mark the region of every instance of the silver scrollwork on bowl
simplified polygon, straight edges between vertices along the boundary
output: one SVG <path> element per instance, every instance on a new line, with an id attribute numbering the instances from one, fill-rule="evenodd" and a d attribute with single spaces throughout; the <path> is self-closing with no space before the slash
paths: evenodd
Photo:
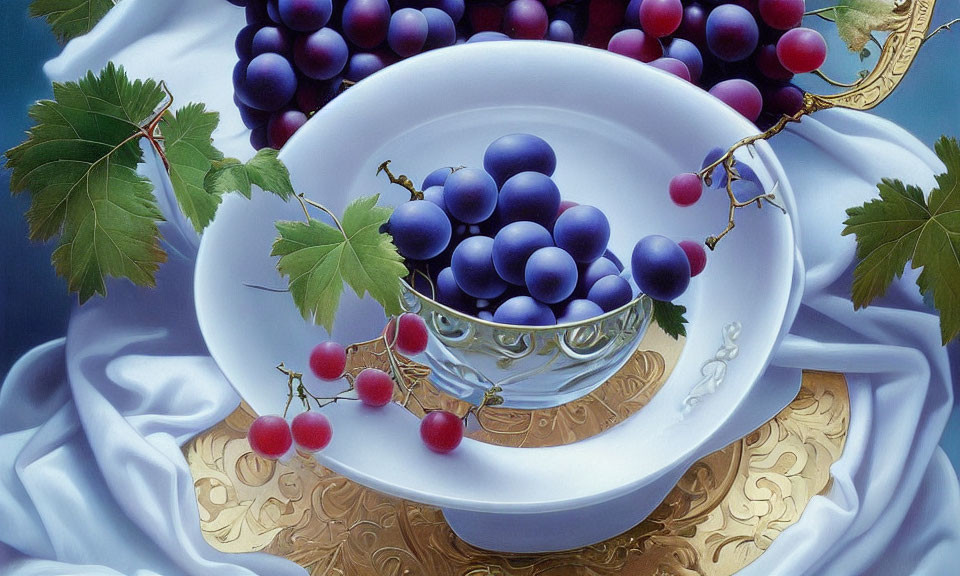
<path id="1" fill-rule="evenodd" d="M 404 282 L 401 304 L 405 311 L 416 313 L 424 319 L 431 336 L 427 349 L 418 359 L 432 370 L 431 381 L 443 391 L 459 399 L 478 405 L 483 401 L 484 392 L 499 385 L 503 406 L 522 409 L 539 409 L 560 405 L 588 394 L 609 378 L 626 362 L 642 340 L 652 317 L 652 300 L 643 294 L 622 307 L 586 321 L 548 326 L 516 326 L 487 321 L 456 311 L 416 291 Z"/>

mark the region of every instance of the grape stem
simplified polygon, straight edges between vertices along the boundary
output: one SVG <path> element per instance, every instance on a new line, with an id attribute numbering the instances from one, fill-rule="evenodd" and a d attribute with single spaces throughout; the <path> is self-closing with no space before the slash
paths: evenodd
<path id="1" fill-rule="evenodd" d="M 382 172 L 386 173 L 387 176 L 392 184 L 396 184 L 401 186 L 408 190 L 410 194 L 410 200 L 422 200 L 424 197 L 423 192 L 417 189 L 411 180 L 405 175 L 395 176 L 389 168 L 390 160 L 386 160 L 379 165 L 376 174 L 377 176 Z"/>
<path id="2" fill-rule="evenodd" d="M 325 213 L 330 217 L 345 240 L 349 240 L 349 239 L 341 223 L 334 213 L 322 205 L 305 197 L 303 193 L 299 193 L 295 197 L 299 202 L 308 223 L 312 220 L 308 210 L 308 205 Z"/>
<path id="3" fill-rule="evenodd" d="M 956 24 L 960 24 L 960 18 L 956 18 L 940 26 L 923 38 L 921 42 L 921 46 L 926 42 L 932 38 L 939 33 L 950 30 L 952 26 Z"/>
<path id="4" fill-rule="evenodd" d="M 354 391 L 354 378 L 348 372 L 341 375 L 348 380 L 349 386 L 348 388 L 339 392 L 335 396 L 329 397 L 317 397 L 307 390 L 302 380 L 303 374 L 287 368 L 282 361 L 276 368 L 276 369 L 287 376 L 288 395 L 286 404 L 283 413 L 285 419 L 294 396 L 298 397 L 303 405 L 306 411 L 310 411 L 312 407 L 310 403 L 311 398 L 316 403 L 318 409 L 341 400 L 359 400 L 356 398 L 343 395 Z M 298 383 L 295 389 L 294 382 Z"/>

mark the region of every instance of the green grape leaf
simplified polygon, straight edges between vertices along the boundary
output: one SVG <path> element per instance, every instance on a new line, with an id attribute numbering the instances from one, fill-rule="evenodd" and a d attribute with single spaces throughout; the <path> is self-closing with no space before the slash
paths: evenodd
<path id="1" fill-rule="evenodd" d="M 681 336 L 686 336 L 686 330 L 685 325 L 687 321 L 684 315 L 687 309 L 683 306 L 666 301 L 654 300 L 653 301 L 653 319 L 663 331 L 676 340 Z"/>
<path id="2" fill-rule="evenodd" d="M 877 31 L 893 31 L 909 13 L 909 0 L 900 5 L 891 0 L 840 0 L 831 12 L 827 11 L 818 15 L 826 19 L 835 21 L 839 35 L 851 51 L 860 53 L 871 39 L 871 33 Z"/>
<path id="3" fill-rule="evenodd" d="M 288 169 L 278 158 L 278 151 L 271 149 L 263 148 L 245 164 L 234 158 L 227 158 L 213 163 L 212 168 L 205 178 L 204 186 L 209 194 L 221 195 L 237 191 L 249 199 L 251 195 L 252 185 L 256 185 L 268 192 L 275 194 L 286 201 L 294 195 Z"/>
<path id="4" fill-rule="evenodd" d="M 45 19 L 60 42 L 64 42 L 89 32 L 119 0 L 33 0 L 29 8 L 30 17 L 41 17 Z"/>
<path id="5" fill-rule="evenodd" d="M 152 117 L 165 96 L 164 91 L 152 80 L 131 82 L 123 70 L 110 63 L 98 77 L 91 72 L 79 81 L 53 85 L 54 100 L 41 101 L 30 108 L 30 116 L 36 122 L 24 143 L 6 152 L 7 166 L 12 169 L 11 190 L 14 195 L 29 191 L 32 205 L 27 213 L 30 239 L 45 240 L 60 235 L 52 260 L 58 273 L 66 279 L 70 290 L 78 292 L 81 304 L 96 293 L 106 294 L 105 281 L 106 276 L 125 277 L 139 285 L 155 285 L 155 271 L 166 256 L 159 246 L 160 237 L 157 224 L 162 218 L 149 181 L 135 173 L 142 156 L 138 143 L 143 123 Z"/>
<path id="6" fill-rule="evenodd" d="M 312 218 L 308 222 L 282 221 L 275 223 L 279 234 L 273 245 L 271 255 L 280 257 L 277 267 L 281 275 L 289 277 L 289 289 L 295 303 L 302 315 L 331 331 L 345 282 L 361 297 L 367 292 L 383 306 L 387 314 L 400 313 L 401 280 L 408 272 L 389 235 L 379 231 L 390 216 L 393 209 L 377 206 L 379 195 L 357 199 L 345 209 L 342 220 L 343 231 Z"/>
<path id="7" fill-rule="evenodd" d="M 221 195 L 208 191 L 203 184 L 213 162 L 223 160 L 223 154 L 212 145 L 212 134 L 219 124 L 219 113 L 207 112 L 203 104 L 191 103 L 173 113 L 165 112 L 159 126 L 163 138 L 163 147 L 169 166 L 168 170 L 175 196 L 182 212 L 191 222 L 199 234 L 212 220 L 221 201 Z"/>
<path id="8" fill-rule="evenodd" d="M 938 185 L 925 200 L 922 190 L 914 186 L 906 186 L 901 181 L 885 179 L 879 184 L 880 198 L 849 209 L 843 235 L 856 234 L 858 262 L 854 270 L 852 298 L 856 308 L 866 307 L 874 298 L 881 296 L 895 277 L 901 277 L 907 261 L 912 262 L 912 268 L 923 268 L 917 282 L 922 293 L 931 293 L 934 305 L 940 313 L 941 334 L 944 345 L 960 333 L 960 146 L 955 139 L 943 137 L 935 144 L 935 151 L 946 167 L 946 171 L 936 177 Z"/>

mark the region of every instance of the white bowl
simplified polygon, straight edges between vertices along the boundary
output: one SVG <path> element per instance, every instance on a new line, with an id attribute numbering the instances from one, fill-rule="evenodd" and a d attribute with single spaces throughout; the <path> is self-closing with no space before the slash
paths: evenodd
<path id="1" fill-rule="evenodd" d="M 627 260 L 636 239 L 649 233 L 700 240 L 720 230 L 726 222 L 727 197 L 711 190 L 692 208 L 676 208 L 665 193 L 669 177 L 696 169 L 709 148 L 728 145 L 757 130 L 734 111 L 687 82 L 624 57 L 585 47 L 539 42 L 508 42 L 467 45 L 434 51 L 398 63 L 355 85 L 322 110 L 294 135 L 281 154 L 296 188 L 338 213 L 356 196 L 381 193 L 382 201 L 395 204 L 405 200 L 403 190 L 375 174 L 382 160 L 418 181 L 437 166 L 479 164 L 487 143 L 508 132 L 530 132 L 544 137 L 557 151 L 556 179 L 564 198 L 598 206 L 610 217 L 612 251 Z M 795 282 L 795 237 L 790 216 L 769 209 L 739 211 L 736 229 L 708 257 L 707 267 L 679 302 L 687 306 L 688 338 L 676 369 L 649 405 L 625 422 L 595 437 L 567 446 L 523 449 L 494 446 L 467 439 L 452 455 L 437 455 L 422 446 L 417 418 L 396 404 L 372 411 L 356 403 L 336 404 L 323 409 L 334 425 L 333 441 L 318 457 L 322 464 L 370 487 L 400 497 L 442 507 L 453 529 L 471 544 L 502 551 L 529 552 L 570 548 L 606 539 L 641 521 L 662 499 L 687 467 L 733 433 L 746 434 L 731 417 L 751 390 L 792 318 L 800 287 Z M 253 290 L 244 283 L 283 287 L 270 254 L 275 219 L 302 219 L 299 206 L 259 193 L 250 202 L 236 195 L 226 198 L 200 249 L 195 280 L 197 315 L 210 352 L 238 392 L 260 414 L 281 412 L 285 399 L 285 382 L 273 368 L 279 362 L 305 370 L 310 349 L 329 335 L 301 319 L 288 294 Z M 346 290 L 332 336 L 345 344 L 375 337 L 385 324 L 381 309 L 370 298 L 360 300 Z M 704 379 L 700 368 L 715 357 L 726 328 L 740 324 L 739 356 L 725 363 L 725 376 L 689 410 L 690 392 Z M 790 211 L 794 203 L 781 167 L 766 144 L 760 143 L 751 164 L 768 188 L 779 180 L 778 195 Z M 332 392 L 337 388 L 307 377 L 307 386 Z"/>

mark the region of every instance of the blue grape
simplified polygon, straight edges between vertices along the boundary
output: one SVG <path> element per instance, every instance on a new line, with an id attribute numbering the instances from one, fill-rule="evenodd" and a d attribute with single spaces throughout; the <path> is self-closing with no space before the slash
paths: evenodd
<path id="1" fill-rule="evenodd" d="M 245 10 L 245 15 L 247 24 L 252 25 L 256 25 L 258 28 L 271 21 L 267 11 L 267 7 L 266 2 L 258 1 L 254 0 L 247 3 Z"/>
<path id="2" fill-rule="evenodd" d="M 523 285 L 525 281 L 525 269 L 528 259 L 533 253 L 541 248 L 553 246 L 553 240 L 549 232 L 541 225 L 531 222 L 522 221 L 509 224 L 501 229 L 496 235 L 493 246 L 493 259 L 495 268 L 500 277 L 512 284 Z"/>
<path id="3" fill-rule="evenodd" d="M 424 200 L 431 202 L 435 204 L 447 213 L 449 212 L 446 207 L 444 190 L 443 186 L 434 185 L 423 190 Z"/>
<path id="4" fill-rule="evenodd" d="M 597 259 L 603 254 L 607 247 L 610 235 L 610 228 L 606 217 L 599 209 L 586 205 L 578 205 L 568 209 L 558 217 L 554 226 L 554 239 L 557 246 L 567 251 L 577 262 L 586 263 Z"/>
<path id="5" fill-rule="evenodd" d="M 455 23 L 459 22 L 463 17 L 466 8 L 464 0 L 439 0 L 435 2 L 436 7 L 446 12 Z"/>
<path id="6" fill-rule="evenodd" d="M 600 316 L 604 314 L 604 310 L 596 303 L 586 299 L 575 299 L 567 303 L 557 320 L 558 324 L 562 324 L 578 322 L 586 320 Z"/>
<path id="7" fill-rule="evenodd" d="M 466 310 L 469 301 L 468 297 L 460 288 L 456 282 L 452 268 L 448 266 L 439 273 L 436 280 L 436 300 L 444 305 L 461 311 Z"/>
<path id="8" fill-rule="evenodd" d="M 260 29 L 253 37 L 251 44 L 251 53 L 255 56 L 261 54 L 270 52 L 282 55 L 289 55 L 291 40 L 290 35 L 285 29 L 273 26 L 268 26 Z"/>
<path id="9" fill-rule="evenodd" d="M 609 275 L 619 275 L 620 271 L 613 261 L 605 257 L 601 257 L 591 263 L 581 268 L 580 276 L 578 284 L 578 292 L 584 295 L 586 295 L 597 281 L 602 278 Z"/>
<path id="10" fill-rule="evenodd" d="M 690 41 L 680 38 L 675 38 L 671 42 L 666 51 L 666 56 L 676 59 L 684 63 L 689 71 L 692 82 L 697 83 L 703 71 L 703 61 L 702 56 L 698 48 Z"/>
<path id="11" fill-rule="evenodd" d="M 311 34 L 302 36 L 296 41 L 294 48 L 294 61 L 301 72 L 308 77 L 319 80 L 325 80 L 333 78 L 342 72 L 347 63 L 349 55 L 349 50 L 346 42 L 340 34 L 331 28 L 323 28 Z"/>
<path id="12" fill-rule="evenodd" d="M 639 12 L 642 0 L 630 0 L 626 8 L 623 23 L 625 28 L 640 28 Z"/>
<path id="13" fill-rule="evenodd" d="M 597 304 L 606 312 L 612 311 L 625 305 L 631 301 L 633 296 L 630 284 L 627 280 L 617 275 L 609 275 L 601 278 L 595 282 L 588 292 L 587 299 Z"/>
<path id="14" fill-rule="evenodd" d="M 730 62 L 740 61 L 750 56 L 757 47 L 759 36 L 759 29 L 755 18 L 748 10 L 735 4 L 723 4 L 713 9 L 708 16 L 706 24 L 706 39 L 708 47 L 713 54 L 723 61 Z"/>
<path id="15" fill-rule="evenodd" d="M 428 174 L 426 178 L 423 179 L 422 188 L 425 189 L 435 186 L 443 186 L 446 180 L 452 172 L 452 169 L 448 167 L 439 168 Z"/>
<path id="16" fill-rule="evenodd" d="M 296 92 L 297 84 L 296 75 L 293 68 L 285 58 L 277 54 L 271 53 L 265 53 L 257 56 L 248 64 L 243 82 L 243 90 L 239 92 L 241 100 L 249 106 L 262 110 L 272 111 L 280 109 L 290 101 Z"/>
<path id="17" fill-rule="evenodd" d="M 473 43 L 511 40 L 509 36 L 500 32 L 492 31 L 483 31 L 473 34 L 467 41 L 467 43 Z"/>
<path id="18" fill-rule="evenodd" d="M 269 18 L 273 23 L 277 24 L 281 24 L 283 23 L 279 13 L 278 4 L 278 0 L 267 0 L 266 5 L 266 10 Z"/>
<path id="19" fill-rule="evenodd" d="M 477 224 L 489 218 L 493 213 L 498 201 L 498 193 L 496 184 L 491 176 L 481 169 L 471 168 L 463 168 L 449 175 L 444 184 L 444 198 L 447 209 L 452 216 L 462 222 L 470 224 Z"/>
<path id="20" fill-rule="evenodd" d="M 247 6 L 247 0 L 227 0 L 227 1 L 236 6 L 243 7 Z"/>
<path id="21" fill-rule="evenodd" d="M 251 145 L 255 150 L 259 150 L 268 147 L 267 125 L 265 124 L 252 130 L 250 136 L 250 141 Z"/>
<path id="22" fill-rule="evenodd" d="M 494 322 L 494 314 L 489 311 L 485 310 L 481 310 L 475 315 L 480 319 L 489 322 Z"/>
<path id="23" fill-rule="evenodd" d="M 550 177 L 538 172 L 528 171 L 516 174 L 502 184 L 499 200 L 499 209 L 504 222 L 529 221 L 538 223 L 545 227 L 550 227 L 556 218 L 560 205 L 561 199 L 559 190 Z"/>
<path id="24" fill-rule="evenodd" d="M 536 299 L 549 304 L 561 302 L 572 294 L 577 286 L 578 274 L 576 263 L 571 255 L 562 249 L 555 247 L 545 247 L 539 249 L 532 254 L 527 261 L 524 274 L 525 282 L 530 293 Z"/>
<path id="25" fill-rule="evenodd" d="M 411 8 L 403 8 L 393 13 L 390 20 L 387 38 L 390 48 L 401 57 L 408 57 L 421 52 L 425 45 L 428 33 L 428 22 L 426 17 L 421 11 Z"/>
<path id="26" fill-rule="evenodd" d="M 504 324 L 530 326 L 539 326 L 552 325 L 556 323 L 556 319 L 550 307 L 528 296 L 521 295 L 513 297 L 503 302 L 494 312 L 493 321 Z"/>
<path id="27" fill-rule="evenodd" d="M 643 238 L 635 245 L 631 260 L 633 277 L 640 291 L 657 300 L 670 301 L 681 295 L 687 288 L 691 275 L 689 260 L 681 247 L 670 239 L 659 235 L 651 235 Z"/>
<path id="28" fill-rule="evenodd" d="M 724 169 L 720 165 L 711 172 L 711 188 L 718 188 L 725 186 L 727 177 Z M 725 152 L 725 150 L 719 147 L 713 147 L 706 155 L 701 165 L 701 170 L 719 159 Z"/>
<path id="29" fill-rule="evenodd" d="M 618 273 L 624 271 L 624 267 L 620 259 L 609 249 L 604 252 L 603 257 L 609 260 L 614 263 L 618 270 Z"/>
<path id="30" fill-rule="evenodd" d="M 476 298 L 490 299 L 498 297 L 506 291 L 508 284 L 498 276 L 494 267 L 492 254 L 494 239 L 484 236 L 473 236 L 465 239 L 454 249 L 451 260 L 451 266 L 458 286 L 467 294 Z"/>
<path id="31" fill-rule="evenodd" d="M 424 50 L 429 50 L 442 47 L 451 46 L 455 44 L 457 35 L 455 23 L 449 14 L 440 9 L 427 7 L 421 11 L 426 18 L 428 26 L 428 32 L 424 48 Z"/>
<path id="32" fill-rule="evenodd" d="M 328 23 L 333 11 L 332 0 L 278 0 L 278 9 L 281 20 L 291 29 L 302 32 L 310 32 L 318 30 Z"/>
<path id="33" fill-rule="evenodd" d="M 269 112 L 262 111 L 245 105 L 235 94 L 234 103 L 238 108 L 242 121 L 247 128 L 253 129 L 266 124 L 270 116 Z"/>
<path id="34" fill-rule="evenodd" d="M 564 20 L 553 20 L 548 27 L 546 39 L 559 42 L 572 43 L 574 42 L 574 32 L 570 24 Z"/>
<path id="35" fill-rule="evenodd" d="M 509 178 L 521 172 L 532 171 L 552 176 L 555 170 L 557 161 L 555 153 L 548 143 L 541 138 L 530 134 L 517 133 L 504 136 L 499 138 L 489 145 L 485 151 L 483 159 L 483 167 L 494 179 L 500 187 Z"/>
<path id="36" fill-rule="evenodd" d="M 287 110 L 276 112 L 271 116 L 267 126 L 268 139 L 268 143 L 272 148 L 279 149 L 283 146 L 296 130 L 298 130 L 307 120 L 307 116 L 302 112 L 298 110 Z"/>
<path id="37" fill-rule="evenodd" d="M 253 38 L 259 29 L 259 26 L 255 25 L 247 25 L 238 33 L 235 42 L 235 50 L 238 57 L 242 60 L 248 61 L 253 57 L 252 48 L 252 44 Z"/>
<path id="38" fill-rule="evenodd" d="M 379 45 L 386 39 L 391 16 L 390 6 L 387 0 L 347 0 L 342 12 L 342 31 L 347 38 L 360 48 L 371 49 Z"/>
<path id="39" fill-rule="evenodd" d="M 417 200 L 403 203 L 395 209 L 389 220 L 389 229 L 399 253 L 406 258 L 417 260 L 428 260 L 442 253 L 450 241 L 452 231 L 450 222 L 443 210 L 433 203 L 421 200 Z"/>
<path id="40" fill-rule="evenodd" d="M 345 74 L 345 78 L 353 82 L 357 82 L 384 68 L 387 64 L 380 54 L 374 53 L 359 52 L 351 55 L 348 61 Z"/>

